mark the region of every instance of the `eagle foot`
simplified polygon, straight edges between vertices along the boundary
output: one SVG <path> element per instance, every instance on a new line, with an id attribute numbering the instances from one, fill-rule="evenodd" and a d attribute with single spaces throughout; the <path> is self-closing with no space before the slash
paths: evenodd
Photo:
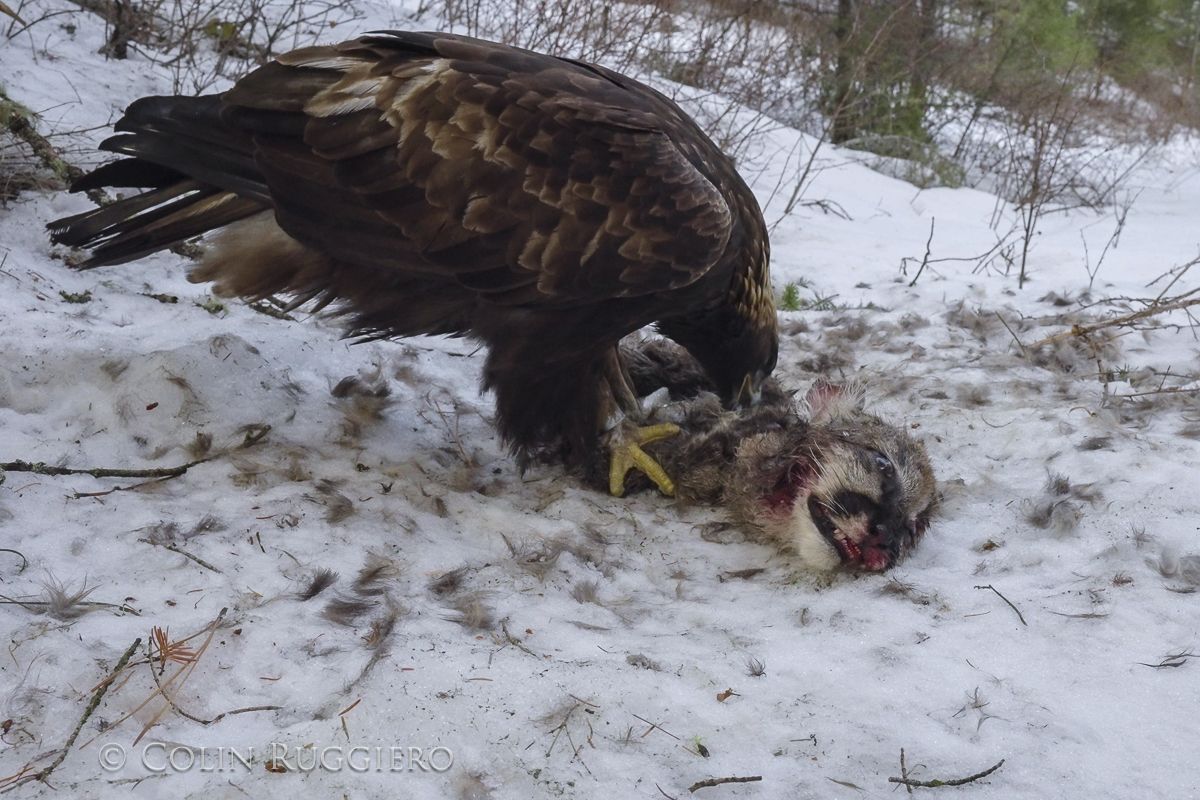
<path id="1" fill-rule="evenodd" d="M 611 453 L 609 474 L 610 492 L 615 497 L 623 496 L 625 477 L 629 470 L 636 467 L 649 477 L 665 496 L 675 496 L 675 484 L 660 465 L 642 449 L 641 445 L 660 440 L 680 433 L 680 428 L 672 422 L 643 427 L 623 424 L 613 431 L 608 445 Z"/>

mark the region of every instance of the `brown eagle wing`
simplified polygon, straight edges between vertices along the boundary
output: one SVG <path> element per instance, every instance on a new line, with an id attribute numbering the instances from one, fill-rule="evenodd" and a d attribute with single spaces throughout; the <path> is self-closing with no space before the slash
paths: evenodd
<path id="1" fill-rule="evenodd" d="M 693 125 L 672 102 L 643 86 L 598 68 L 462 37 L 409 33 L 369 36 L 339 45 L 298 50 L 240 80 L 225 96 L 225 121 L 254 134 L 256 160 L 269 188 L 280 225 L 295 239 L 346 261 L 378 268 L 447 276 L 498 304 L 563 307 L 610 298 L 651 294 L 687 285 L 703 276 L 722 256 L 733 226 L 730 206 L 703 169 L 704 158 L 724 155 L 695 151 Z"/>

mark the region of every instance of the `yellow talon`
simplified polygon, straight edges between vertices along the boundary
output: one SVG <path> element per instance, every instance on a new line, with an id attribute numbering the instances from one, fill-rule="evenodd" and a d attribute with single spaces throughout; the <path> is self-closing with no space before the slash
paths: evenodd
<path id="1" fill-rule="evenodd" d="M 679 434 L 680 428 L 671 422 L 638 428 L 632 428 L 626 433 L 620 434 L 611 447 L 610 476 L 610 493 L 617 497 L 623 496 L 625 476 L 630 469 L 637 467 L 653 481 L 664 495 L 675 496 L 675 485 L 660 465 L 639 446 Z"/>

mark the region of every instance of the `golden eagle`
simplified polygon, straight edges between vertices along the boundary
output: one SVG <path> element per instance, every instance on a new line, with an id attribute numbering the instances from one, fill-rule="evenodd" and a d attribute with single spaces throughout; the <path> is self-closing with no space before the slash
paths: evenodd
<path id="1" fill-rule="evenodd" d="M 618 411 L 630 421 L 616 427 L 614 454 L 645 439 L 632 425 L 642 417 L 617 345 L 624 336 L 651 323 L 694 355 L 728 405 L 752 403 L 776 362 L 778 333 L 769 276 L 767 234 L 758 204 L 730 161 L 676 103 L 637 81 L 598 66 L 446 33 L 380 32 L 339 44 L 298 49 L 250 73 L 221 95 L 144 98 L 133 103 L 100 148 L 126 156 L 75 182 L 73 192 L 109 186 L 145 190 L 106 207 L 49 224 L 53 241 L 92 249 L 84 268 L 128 262 L 216 228 L 227 227 L 190 279 L 215 282 L 218 294 L 255 298 L 286 292 L 321 308 L 332 302 L 349 317 L 349 334 L 364 339 L 432 334 L 473 337 L 489 346 L 482 383 L 496 394 L 498 429 L 522 464 L 557 458 L 576 468 L 586 464 Z"/>

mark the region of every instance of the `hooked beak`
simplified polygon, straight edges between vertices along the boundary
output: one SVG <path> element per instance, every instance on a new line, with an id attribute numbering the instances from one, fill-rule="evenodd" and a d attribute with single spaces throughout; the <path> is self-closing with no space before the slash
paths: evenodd
<path id="1" fill-rule="evenodd" d="M 734 396 L 732 406 L 734 408 L 744 408 L 758 405 L 761 401 L 762 384 L 766 377 L 764 373 L 760 371 L 753 374 L 746 374 L 738 391 Z"/>

